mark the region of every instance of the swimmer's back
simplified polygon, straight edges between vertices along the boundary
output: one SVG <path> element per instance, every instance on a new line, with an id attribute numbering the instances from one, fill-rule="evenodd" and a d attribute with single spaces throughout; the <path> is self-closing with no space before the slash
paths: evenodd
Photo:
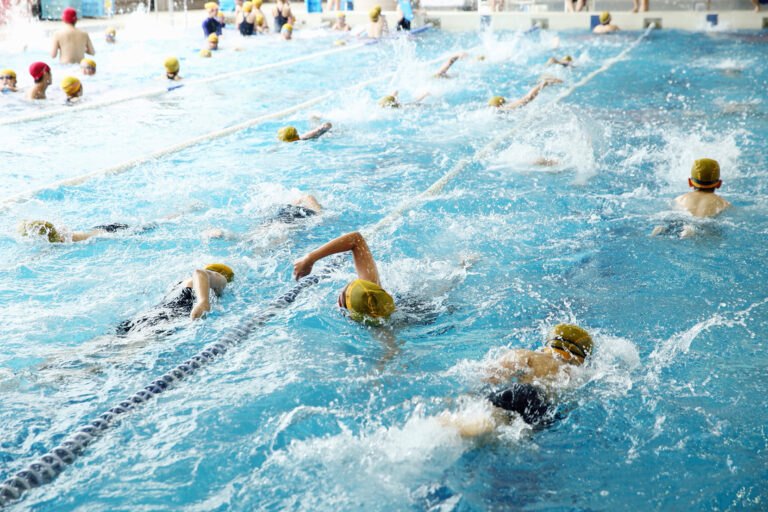
<path id="1" fill-rule="evenodd" d="M 706 192 L 694 191 L 678 196 L 675 200 L 675 204 L 680 208 L 686 210 L 693 215 L 697 217 L 702 217 L 713 216 L 732 206 L 727 200 L 711 192 Z"/>

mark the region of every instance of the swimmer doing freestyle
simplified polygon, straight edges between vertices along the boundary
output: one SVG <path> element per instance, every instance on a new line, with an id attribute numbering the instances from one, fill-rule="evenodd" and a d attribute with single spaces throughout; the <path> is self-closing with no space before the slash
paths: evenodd
<path id="1" fill-rule="evenodd" d="M 492 362 L 485 380 L 495 385 L 503 384 L 505 388 L 487 395 L 486 399 L 491 407 L 481 414 L 455 413 L 444 412 L 436 418 L 443 426 L 456 429 L 462 437 L 471 437 L 490 433 L 500 426 L 508 423 L 517 416 L 534 428 L 547 427 L 558 419 L 556 392 L 570 383 L 573 371 L 584 364 L 592 353 L 594 344 L 588 332 L 580 327 L 568 324 L 559 324 L 553 328 L 543 347 L 537 351 L 522 349 L 509 350 Z M 511 378 L 517 379 L 514 383 L 508 384 Z"/>

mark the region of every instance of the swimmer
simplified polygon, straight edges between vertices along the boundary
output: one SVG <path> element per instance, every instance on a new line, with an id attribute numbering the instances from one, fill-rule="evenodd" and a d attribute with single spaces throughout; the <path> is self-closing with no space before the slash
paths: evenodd
<path id="1" fill-rule="evenodd" d="M 262 4 L 262 0 L 252 0 L 252 11 L 257 19 L 257 25 L 259 25 L 258 18 L 260 15 L 262 18 L 262 23 L 264 27 L 268 29 L 267 23 L 265 21 L 266 17 L 261 8 Z"/>
<path id="2" fill-rule="evenodd" d="M 3 93 L 10 92 L 18 92 L 17 85 L 17 76 L 14 70 L 8 69 L 4 69 L 0 71 L 0 88 Z"/>
<path id="3" fill-rule="evenodd" d="M 348 310 L 351 319 L 358 322 L 371 321 L 378 323 L 382 320 L 386 320 L 395 310 L 394 300 L 381 286 L 375 261 L 365 240 L 359 232 L 351 232 L 329 242 L 294 262 L 293 277 L 297 280 L 310 274 L 315 263 L 319 260 L 334 254 L 351 252 L 357 275 L 357 279 L 350 282 L 342 289 L 337 302 L 340 307 Z"/>
<path id="4" fill-rule="evenodd" d="M 274 31 L 278 33 L 282 33 L 282 29 L 285 24 L 293 24 L 295 21 L 289 2 L 286 0 L 277 0 L 276 6 L 272 8 L 272 13 L 274 20 Z"/>
<path id="5" fill-rule="evenodd" d="M 593 34 L 601 34 L 619 31 L 619 28 L 615 25 L 611 23 L 611 16 L 609 12 L 605 11 L 599 15 L 600 24 L 595 26 L 593 30 Z"/>
<path id="6" fill-rule="evenodd" d="M 388 34 L 388 26 L 384 17 L 381 13 L 381 7 L 377 5 L 370 10 L 369 15 L 370 21 L 367 28 L 367 37 L 374 39 L 378 39 Z"/>
<path id="7" fill-rule="evenodd" d="M 256 34 L 265 34 L 269 32 L 269 28 L 265 20 L 265 17 L 261 14 L 255 14 L 255 25 L 254 30 Z"/>
<path id="8" fill-rule="evenodd" d="M 463 58 L 465 58 L 469 55 L 466 53 L 460 53 L 452 56 L 447 60 L 434 76 L 434 77 L 439 78 L 448 78 L 447 72 L 451 67 L 457 60 Z"/>
<path id="9" fill-rule="evenodd" d="M 66 102 L 69 104 L 77 103 L 81 99 L 83 92 L 82 84 L 77 78 L 69 76 L 63 79 L 61 83 L 61 88 L 67 96 Z"/>
<path id="10" fill-rule="evenodd" d="M 168 57 L 164 62 L 164 66 L 167 80 L 177 81 L 182 79 L 182 77 L 178 75 L 180 67 L 178 59 L 173 57 Z"/>
<path id="11" fill-rule="evenodd" d="M 424 93 L 417 97 L 414 101 L 407 103 L 400 103 L 397 97 L 398 95 L 398 91 L 394 91 L 391 95 L 384 96 L 378 101 L 378 105 L 383 108 L 400 108 L 418 104 L 425 98 L 431 94 L 429 93 Z"/>
<path id="12" fill-rule="evenodd" d="M 42 62 L 35 62 L 29 66 L 29 72 L 34 81 L 34 85 L 28 92 L 26 97 L 33 100 L 40 99 L 46 99 L 46 90 L 52 83 L 52 76 L 50 68 L 48 65 Z"/>
<path id="13" fill-rule="evenodd" d="M 489 394 L 486 399 L 491 407 L 485 414 L 469 416 L 465 414 L 444 412 L 436 418 L 443 426 L 456 429 L 462 437 L 471 437 L 490 433 L 498 427 L 508 423 L 514 417 L 520 417 L 533 428 L 547 427 L 558 419 L 557 405 L 552 398 L 556 391 L 570 384 L 572 370 L 583 365 L 593 351 L 593 342 L 587 331 L 574 325 L 560 324 L 554 327 L 543 348 L 538 351 L 519 349 L 507 351 L 491 364 L 486 380 L 495 385 L 505 385 L 504 389 Z M 508 383 L 515 376 L 517 382 Z"/>
<path id="14" fill-rule="evenodd" d="M 115 29 L 110 27 L 105 30 L 105 41 L 110 44 L 114 44 L 116 41 L 116 31 Z"/>
<path id="15" fill-rule="evenodd" d="M 323 209 L 315 197 L 309 194 L 304 194 L 298 199 L 290 203 L 279 207 L 272 218 L 264 222 L 262 226 L 268 226 L 277 223 L 292 225 L 297 224 L 305 219 L 321 214 Z M 216 228 L 206 230 L 201 234 L 206 238 L 215 238 L 238 239 L 243 236 L 239 234 L 225 229 Z M 253 230 L 246 234 L 247 239 L 263 238 L 263 233 L 258 233 Z M 285 240 L 288 236 L 282 236 L 268 245 L 273 246 Z"/>
<path id="16" fill-rule="evenodd" d="M 191 320 L 201 318 L 210 308 L 210 293 L 212 289 L 217 296 L 221 295 L 227 284 L 233 280 L 234 274 L 231 268 L 223 264 L 216 263 L 208 265 L 203 269 L 195 270 L 190 278 L 180 281 L 161 303 L 149 312 L 137 318 L 124 321 L 117 326 L 116 331 L 118 335 L 122 335 L 180 317 L 188 315 Z"/>
<path id="17" fill-rule="evenodd" d="M 338 12 L 336 15 L 336 21 L 332 27 L 332 30 L 337 31 L 347 32 L 347 31 L 351 30 L 351 26 L 346 23 L 346 15 L 342 12 Z"/>
<path id="18" fill-rule="evenodd" d="M 242 4 L 242 8 L 240 12 L 236 13 L 235 20 L 235 24 L 242 36 L 250 36 L 254 34 L 255 22 L 256 15 L 252 11 L 252 2 L 247 1 Z"/>
<path id="19" fill-rule="evenodd" d="M 218 45 L 219 39 L 217 35 L 215 34 L 210 34 L 207 39 L 208 49 L 209 50 L 213 51 L 214 50 L 218 50 Z"/>
<path id="20" fill-rule="evenodd" d="M 96 64 L 94 60 L 90 59 L 82 59 L 80 63 L 81 72 L 85 75 L 95 75 L 96 71 Z"/>
<path id="21" fill-rule="evenodd" d="M 674 198 L 674 203 L 677 208 L 685 210 L 695 217 L 709 217 L 717 215 L 726 209 L 732 207 L 731 203 L 716 194 L 715 190 L 720 188 L 722 184 L 720 177 L 720 169 L 718 161 L 706 158 L 694 161 L 687 184 L 695 190 Z M 688 224 L 683 227 L 680 237 L 685 238 L 694 234 L 695 229 L 692 225 Z M 656 236 L 666 233 L 670 227 L 661 225 L 654 228 L 651 236 Z"/>
<path id="22" fill-rule="evenodd" d="M 573 61 L 572 57 L 570 56 L 565 56 L 561 59 L 558 59 L 554 57 L 550 58 L 545 65 L 549 66 L 553 64 L 557 64 L 562 66 L 565 67 L 572 65 Z"/>
<path id="23" fill-rule="evenodd" d="M 65 24 L 65 28 L 58 31 L 53 35 L 53 42 L 51 52 L 51 58 L 55 58 L 60 52 L 60 62 L 65 64 L 74 63 L 78 63 L 84 58 L 84 54 L 94 55 L 95 51 L 87 32 L 74 28 L 77 21 L 77 14 L 74 8 L 68 7 L 63 10 L 61 19 Z"/>
<path id="24" fill-rule="evenodd" d="M 203 31 L 206 38 L 212 34 L 221 35 L 222 31 L 222 26 L 216 17 L 218 13 L 219 5 L 215 2 L 210 1 L 204 4 L 204 7 L 207 13 L 207 17 L 202 24 Z"/>
<path id="25" fill-rule="evenodd" d="M 222 30 L 226 27 L 225 16 L 224 12 L 220 9 L 219 9 L 216 14 L 216 18 L 220 25 L 222 29 Z"/>
<path id="26" fill-rule="evenodd" d="M 95 226 L 88 231 L 71 231 L 67 228 L 63 226 L 56 228 L 51 222 L 40 220 L 29 221 L 25 220 L 19 224 L 17 231 L 21 236 L 40 237 L 47 239 L 51 243 L 81 242 L 95 236 L 113 233 L 123 230 L 129 229 L 129 225 L 117 223 Z M 148 230 L 152 226 L 147 226 L 142 230 Z"/>
<path id="27" fill-rule="evenodd" d="M 551 84 L 562 83 L 562 80 L 549 77 L 542 77 L 538 84 L 531 89 L 526 95 L 512 102 L 507 102 L 505 98 L 500 96 L 495 96 L 489 100 L 489 106 L 497 108 L 500 110 L 511 110 L 519 108 L 526 105 L 536 98 L 543 88 L 547 85 Z"/>
<path id="28" fill-rule="evenodd" d="M 280 38 L 283 40 L 291 40 L 292 38 L 292 34 L 293 26 L 289 23 L 287 23 L 282 26 L 280 33 Z"/>
<path id="29" fill-rule="evenodd" d="M 324 134 L 332 128 L 332 124 L 330 122 L 326 122 L 318 127 L 303 134 L 299 135 L 295 127 L 291 126 L 284 127 L 278 130 L 278 140 L 285 142 L 293 142 L 301 140 L 307 140 L 319 138 L 320 136 Z"/>

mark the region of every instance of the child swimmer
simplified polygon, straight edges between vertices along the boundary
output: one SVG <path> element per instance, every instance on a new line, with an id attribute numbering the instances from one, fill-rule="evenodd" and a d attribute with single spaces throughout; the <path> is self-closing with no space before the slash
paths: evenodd
<path id="1" fill-rule="evenodd" d="M 67 96 L 66 102 L 69 104 L 77 103 L 81 99 L 83 92 L 82 84 L 77 78 L 69 76 L 63 79 L 61 83 L 61 88 Z"/>
<path id="2" fill-rule="evenodd" d="M 526 95 L 512 102 L 507 102 L 505 98 L 501 96 L 495 96 L 489 100 L 489 106 L 503 110 L 511 110 L 519 108 L 526 105 L 536 98 L 544 87 L 550 84 L 562 83 L 562 80 L 550 77 L 542 77 L 537 85 L 532 88 Z"/>
<path id="3" fill-rule="evenodd" d="M 314 139 L 318 138 L 332 128 L 332 124 L 329 122 L 325 122 L 320 126 L 303 134 L 299 135 L 295 127 L 291 126 L 284 127 L 278 130 L 278 140 L 285 142 L 291 142 Z"/>
<path id="4" fill-rule="evenodd" d="M 17 76 L 14 70 L 8 69 L 4 69 L 0 71 L 0 88 L 2 93 L 13 92 L 18 92 L 17 83 Z"/>
<path id="5" fill-rule="evenodd" d="M 29 99 L 35 100 L 42 99 L 46 99 L 46 91 L 48 86 L 52 84 L 52 76 L 50 68 L 48 65 L 42 62 L 35 62 L 29 66 L 29 72 L 34 81 L 34 86 L 29 91 L 26 96 Z"/>
<path id="6" fill-rule="evenodd" d="M 177 81 L 182 79 L 182 77 L 178 75 L 180 67 L 178 59 L 173 57 L 168 57 L 164 62 L 164 66 L 166 74 L 166 78 L 169 80 Z"/>
<path id="7" fill-rule="evenodd" d="M 95 75 L 96 71 L 96 64 L 94 60 L 85 58 L 80 61 L 80 65 L 81 71 L 84 75 Z"/>

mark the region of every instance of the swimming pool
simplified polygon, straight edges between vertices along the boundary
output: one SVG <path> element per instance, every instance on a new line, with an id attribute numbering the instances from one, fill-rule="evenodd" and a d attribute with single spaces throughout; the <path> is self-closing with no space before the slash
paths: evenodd
<path id="1" fill-rule="evenodd" d="M 764 508 L 768 475 L 765 462 L 766 270 L 762 263 L 767 233 L 764 140 L 767 135 L 763 36 L 756 33 L 653 32 L 630 54 L 558 103 L 544 108 L 561 92 L 639 38 L 638 32 L 598 40 L 579 32 L 560 32 L 560 49 L 552 53 L 553 33 L 441 33 L 343 52 L 318 62 L 173 91 L 167 95 L 0 128 L 5 173 L 0 197 L 111 165 L 390 71 L 397 78 L 334 98 L 304 111 L 139 166 L 129 172 L 38 193 L 29 201 L 12 205 L 0 221 L 3 350 L 0 455 L 4 479 L 49 449 L 69 433 L 199 350 L 291 287 L 292 260 L 343 232 L 369 227 L 511 127 L 519 129 L 500 151 L 469 165 L 434 199 L 418 204 L 368 240 L 388 290 L 429 303 L 428 315 L 394 315 L 394 345 L 338 314 L 335 295 L 353 273 L 349 263 L 307 291 L 237 348 L 128 417 L 51 484 L 27 493 L 17 509 L 373 510 L 598 509 L 751 510 Z M 561 422 L 534 433 L 514 423 L 489 439 L 466 441 L 438 425 L 432 416 L 482 395 L 481 364 L 505 347 L 537 348 L 549 327 L 566 320 L 592 331 L 598 350 Z M 333 39 L 319 35 L 284 45 L 265 40 L 242 42 L 245 52 L 224 51 L 209 61 L 196 58 L 197 30 L 165 38 L 121 37 L 113 50 L 97 45 L 98 74 L 85 84 L 86 95 L 147 86 L 168 54 L 182 55 L 181 73 L 187 79 L 327 49 Z M 163 336 L 117 341 L 110 333 L 116 324 L 156 304 L 174 281 L 213 260 L 229 263 L 237 275 L 207 319 Z M 718 159 L 724 172 L 722 194 L 736 206 L 716 220 L 697 223 L 703 234 L 690 239 L 648 237 L 653 225 L 681 218 L 668 201 L 685 190 L 690 163 L 701 156 Z M 16 236 L 15 225 L 23 218 L 45 218 L 78 230 L 106 222 L 149 223 L 175 212 L 185 212 L 144 234 L 127 234 L 56 246 Z M 268 226 L 237 241 L 203 238 L 203 230 L 220 227 L 245 234 L 300 192 L 313 192 L 327 211 L 299 228 Z M 523 110 L 501 117 L 484 106 L 491 95 L 522 96 L 545 71 L 564 79 Z M 313 112 L 335 128 L 318 141 L 278 146 L 274 132 L 287 123 L 307 130 Z M 432 80 L 427 60 L 478 44 L 485 61 L 459 60 L 449 80 Z M 424 106 L 391 111 L 378 109 L 375 100 L 397 88 L 404 101 L 430 91 Z M 1 55 L 17 72 L 45 53 L 31 45 L 27 53 Z M 563 70 L 543 67 L 550 55 L 573 54 L 577 66 Z M 8 111 L 21 115 L 33 107 L 8 98 Z M 561 162 L 544 170 L 531 164 L 540 155 Z M 55 85 L 66 70 L 54 66 Z"/>

